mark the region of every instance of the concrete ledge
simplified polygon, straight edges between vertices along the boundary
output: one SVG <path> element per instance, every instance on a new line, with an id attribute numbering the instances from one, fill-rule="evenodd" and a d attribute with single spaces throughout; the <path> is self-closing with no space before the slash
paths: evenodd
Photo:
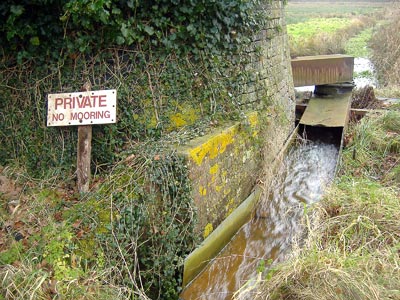
<path id="1" fill-rule="evenodd" d="M 202 244 L 187 257 L 184 263 L 183 286 L 184 287 L 199 274 L 208 263 L 212 259 L 219 253 L 232 238 L 240 228 L 252 218 L 255 207 L 259 200 L 262 193 L 262 188 L 257 185 L 255 191 L 236 209 L 202 242 Z"/>

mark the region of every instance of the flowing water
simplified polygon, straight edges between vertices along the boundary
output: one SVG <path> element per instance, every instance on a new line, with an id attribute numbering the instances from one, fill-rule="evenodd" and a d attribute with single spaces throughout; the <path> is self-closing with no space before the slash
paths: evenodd
<path id="1" fill-rule="evenodd" d="M 223 250 L 205 269 L 200 275 L 191 282 L 181 295 L 181 299 L 188 300 L 221 300 L 232 299 L 233 294 L 243 285 L 256 277 L 259 270 L 273 262 L 281 261 L 288 252 L 293 238 L 301 229 L 299 224 L 305 205 L 320 200 L 326 186 L 334 176 L 338 153 L 338 149 L 335 145 L 316 142 L 306 142 L 290 152 L 284 160 L 282 167 L 272 185 L 264 195 L 253 219 L 242 227 L 232 240 Z"/>
<path id="2" fill-rule="evenodd" d="M 354 83 L 356 87 L 356 88 L 360 88 L 364 87 L 368 85 L 374 87 L 375 89 L 378 85 L 378 82 L 375 76 L 375 70 L 374 66 L 370 60 L 366 58 L 363 58 L 359 57 L 354 59 Z"/>

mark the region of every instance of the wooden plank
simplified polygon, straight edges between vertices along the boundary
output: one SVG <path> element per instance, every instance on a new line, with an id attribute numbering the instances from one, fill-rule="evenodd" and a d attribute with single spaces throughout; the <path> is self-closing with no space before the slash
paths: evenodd
<path id="1" fill-rule="evenodd" d="M 245 200 L 201 243 L 199 247 L 194 250 L 184 261 L 183 287 L 187 286 L 189 282 L 193 280 L 206 266 L 212 259 L 216 257 L 221 250 L 229 243 L 232 238 L 243 225 L 252 219 L 256 204 L 258 203 L 262 193 L 262 188 L 257 185 L 255 191 Z"/>
<path id="2" fill-rule="evenodd" d="M 383 113 L 387 111 L 383 109 L 351 109 L 350 111 L 352 115 L 360 116 L 364 116 L 369 113 Z"/>
<path id="3" fill-rule="evenodd" d="M 347 93 L 328 97 L 318 98 L 312 98 L 309 102 L 300 121 L 300 124 L 312 126 L 337 127 L 345 127 L 348 121 L 349 117 L 349 112 L 351 104 L 351 93 Z"/>

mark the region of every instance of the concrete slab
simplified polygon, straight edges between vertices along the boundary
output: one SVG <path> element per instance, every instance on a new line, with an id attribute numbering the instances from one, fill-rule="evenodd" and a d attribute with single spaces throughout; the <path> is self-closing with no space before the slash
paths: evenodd
<path id="1" fill-rule="evenodd" d="M 314 98 L 310 99 L 308 104 L 301 119 L 300 120 L 300 124 L 312 126 L 337 127 L 345 127 L 348 121 L 351 104 L 351 93 L 346 93 L 333 96 L 326 97 L 320 98 Z"/>

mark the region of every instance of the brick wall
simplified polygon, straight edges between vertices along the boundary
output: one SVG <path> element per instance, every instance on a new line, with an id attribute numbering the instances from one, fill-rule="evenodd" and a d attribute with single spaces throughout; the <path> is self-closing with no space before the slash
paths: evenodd
<path id="1" fill-rule="evenodd" d="M 290 56 L 282 1 L 272 1 L 264 7 L 268 12 L 268 20 L 264 29 L 254 35 L 253 42 L 248 45 L 248 59 L 243 68 L 250 75 L 241 92 L 241 102 L 248 111 L 242 121 L 224 126 L 216 129 L 210 134 L 193 140 L 184 147 L 179 148 L 179 152 L 186 157 L 189 169 L 189 176 L 193 183 L 193 203 L 196 208 L 198 222 L 197 226 L 198 234 L 206 237 L 243 201 L 248 197 L 262 173 L 265 162 L 271 161 L 276 153 L 265 149 L 267 144 L 279 146 L 289 134 L 294 125 L 295 108 L 293 82 L 291 73 Z M 277 136 L 277 130 L 284 133 Z"/>

